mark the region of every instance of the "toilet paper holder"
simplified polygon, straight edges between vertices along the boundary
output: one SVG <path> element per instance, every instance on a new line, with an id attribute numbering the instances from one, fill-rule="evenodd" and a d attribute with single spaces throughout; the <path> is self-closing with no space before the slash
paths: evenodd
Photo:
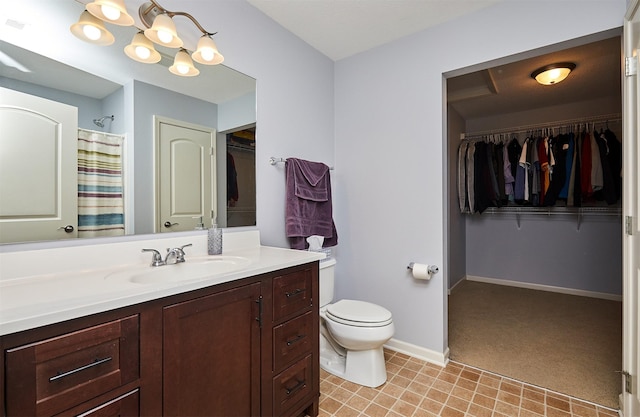
<path id="1" fill-rule="evenodd" d="M 438 266 L 434 265 L 428 265 L 427 268 L 429 275 L 433 275 L 438 273 L 440 271 L 439 270 Z M 416 262 L 410 262 L 408 266 L 407 265 L 407 269 L 413 270 L 415 263 Z"/>

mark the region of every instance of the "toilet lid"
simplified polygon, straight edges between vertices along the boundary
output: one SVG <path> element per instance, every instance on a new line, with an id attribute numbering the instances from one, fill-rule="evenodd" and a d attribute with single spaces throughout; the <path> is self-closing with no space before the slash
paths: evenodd
<path id="1" fill-rule="evenodd" d="M 333 304 L 328 305 L 326 310 L 329 317 L 339 322 L 356 326 L 382 326 L 391 323 L 392 315 L 390 311 L 378 305 L 368 302 L 352 300 L 341 300 Z"/>

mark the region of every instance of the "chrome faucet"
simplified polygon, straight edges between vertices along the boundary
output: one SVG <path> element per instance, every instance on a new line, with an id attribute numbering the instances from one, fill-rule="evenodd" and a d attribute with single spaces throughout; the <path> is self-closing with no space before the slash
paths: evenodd
<path id="1" fill-rule="evenodd" d="M 169 262 L 170 258 L 175 258 L 174 264 L 181 263 L 185 262 L 185 258 L 184 248 L 187 247 L 192 246 L 192 244 L 189 244 L 174 248 L 171 249 L 167 248 L 167 253 L 164 261 L 165 265 L 171 263 Z"/>
<path id="2" fill-rule="evenodd" d="M 167 253 L 163 261 L 161 254 L 155 249 L 142 249 L 142 252 L 152 252 L 152 261 L 151 266 L 156 267 L 165 265 L 169 264 L 169 260 L 173 258 L 174 260 L 173 264 L 181 263 L 185 262 L 185 255 L 184 248 L 187 247 L 192 246 L 192 244 L 189 244 L 174 248 L 171 249 L 167 248 Z"/>
<path id="3" fill-rule="evenodd" d="M 142 252 L 152 252 L 152 261 L 151 266 L 156 267 L 165 265 L 166 263 L 162 258 L 160 253 L 157 250 L 153 249 L 142 249 Z"/>

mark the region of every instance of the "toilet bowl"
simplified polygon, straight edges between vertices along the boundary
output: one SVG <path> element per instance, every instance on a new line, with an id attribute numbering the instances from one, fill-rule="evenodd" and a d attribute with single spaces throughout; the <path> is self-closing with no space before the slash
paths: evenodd
<path id="1" fill-rule="evenodd" d="M 333 297 L 333 269 L 336 260 L 330 259 L 320 263 L 320 310 L 321 324 L 320 347 L 320 367 L 330 373 L 352 382 L 369 387 L 376 387 L 382 385 L 387 379 L 383 346 L 394 334 L 394 326 L 391 313 L 383 307 L 369 302 L 354 300 L 341 300 L 334 303 L 329 303 Z M 329 290 L 324 285 L 330 286 Z"/>

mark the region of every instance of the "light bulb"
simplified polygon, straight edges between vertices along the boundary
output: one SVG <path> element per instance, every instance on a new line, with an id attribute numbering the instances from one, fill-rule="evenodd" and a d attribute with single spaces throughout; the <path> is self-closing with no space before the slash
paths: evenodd
<path id="1" fill-rule="evenodd" d="M 142 59 L 146 59 L 150 57 L 151 53 L 151 52 L 148 47 L 142 46 L 136 46 L 135 49 L 135 53 L 138 57 Z"/>
<path id="2" fill-rule="evenodd" d="M 181 74 L 185 74 L 189 73 L 189 66 L 187 65 L 182 64 L 178 64 L 176 67 L 179 73 Z"/>
<path id="3" fill-rule="evenodd" d="M 212 61 L 215 55 L 215 51 L 211 48 L 205 48 L 201 49 L 201 57 L 206 61 Z"/>
<path id="4" fill-rule="evenodd" d="M 95 26 L 89 25 L 85 25 L 81 28 L 85 36 L 89 39 L 93 41 L 100 39 L 101 35 L 101 31 L 97 28 Z"/>
<path id="5" fill-rule="evenodd" d="M 561 73 L 560 69 L 556 69 L 553 69 L 548 72 L 549 78 L 554 80 L 558 78 L 561 74 Z"/>
<path id="6" fill-rule="evenodd" d="M 104 3 L 101 7 L 102 14 L 108 19 L 112 21 L 118 20 L 120 18 L 121 14 L 120 10 L 112 6 L 105 4 Z"/>
<path id="7" fill-rule="evenodd" d="M 173 35 L 167 31 L 161 30 L 157 32 L 158 39 L 159 38 L 163 43 L 167 44 L 172 42 L 171 41 L 173 40 Z"/>

